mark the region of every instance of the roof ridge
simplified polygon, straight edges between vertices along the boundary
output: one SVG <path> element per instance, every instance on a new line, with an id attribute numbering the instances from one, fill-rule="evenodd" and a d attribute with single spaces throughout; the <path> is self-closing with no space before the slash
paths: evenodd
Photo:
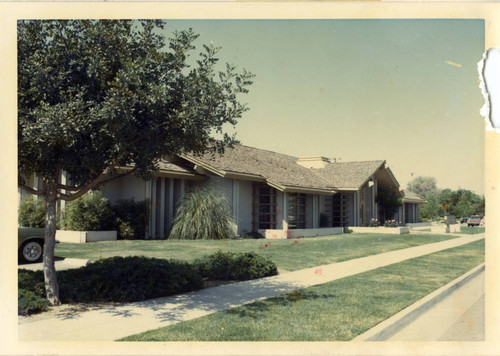
<path id="1" fill-rule="evenodd" d="M 255 147 L 242 144 L 237 144 L 233 146 L 240 146 L 256 150 L 261 151 L 267 152 L 283 156 L 291 157 L 292 158 L 298 159 L 298 157 L 282 153 L 274 151 L 268 149 L 264 149 Z"/>

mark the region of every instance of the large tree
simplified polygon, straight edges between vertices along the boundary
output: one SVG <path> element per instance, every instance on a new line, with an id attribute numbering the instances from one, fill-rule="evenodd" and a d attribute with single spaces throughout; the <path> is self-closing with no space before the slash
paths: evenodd
<path id="1" fill-rule="evenodd" d="M 188 59 L 198 35 L 191 30 L 174 32 L 168 39 L 163 36 L 165 23 L 157 21 L 90 20 L 38 21 L 18 21 L 18 154 L 19 186 L 33 194 L 43 196 L 46 206 L 46 224 L 43 263 L 47 299 L 54 305 L 60 304 L 54 261 L 56 218 L 56 203 L 59 199 L 71 201 L 102 184 L 126 174 L 135 174 L 145 178 L 156 169 L 159 157 L 185 152 L 201 153 L 209 147 L 219 152 L 223 151 L 225 145 L 233 143 L 235 138 L 226 133 L 226 124 L 235 125 L 247 108 L 238 101 L 237 94 L 246 93 L 253 76 L 244 70 L 239 74 L 232 65 L 227 65 L 221 72 L 217 68 L 219 47 L 205 46 L 195 60 Z M 44 184 L 38 191 L 27 186 L 24 179 L 33 174 L 42 178 Z M 62 183 L 60 178 L 63 171 L 70 177 L 71 185 Z M 134 168 L 123 171 L 118 168 L 126 166 Z M 216 140 L 213 133 L 219 134 Z"/>
<path id="2" fill-rule="evenodd" d="M 410 191 L 420 195 L 427 198 L 429 194 L 439 195 L 439 191 L 436 185 L 436 179 L 433 177 L 427 177 L 419 176 L 410 181 L 407 185 L 407 189 Z"/>

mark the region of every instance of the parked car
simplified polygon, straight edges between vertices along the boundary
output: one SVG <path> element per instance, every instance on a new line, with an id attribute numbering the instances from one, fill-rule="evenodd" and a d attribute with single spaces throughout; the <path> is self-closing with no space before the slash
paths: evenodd
<path id="1" fill-rule="evenodd" d="M 19 227 L 18 230 L 18 256 L 19 262 L 30 263 L 41 262 L 43 254 L 44 236 L 44 228 L 33 228 Z"/>
<path id="2" fill-rule="evenodd" d="M 468 226 L 479 226 L 481 222 L 482 218 L 481 216 L 472 216 L 468 218 L 467 223 Z"/>
<path id="3" fill-rule="evenodd" d="M 467 222 L 469 218 L 470 217 L 463 217 L 460 219 L 460 223 L 467 223 Z"/>

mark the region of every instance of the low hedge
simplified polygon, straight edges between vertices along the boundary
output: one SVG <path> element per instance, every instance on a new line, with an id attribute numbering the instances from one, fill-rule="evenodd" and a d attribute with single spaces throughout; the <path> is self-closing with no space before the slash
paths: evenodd
<path id="1" fill-rule="evenodd" d="M 185 262 L 143 257 L 113 257 L 97 261 L 81 268 L 57 272 L 61 303 L 123 302 L 133 302 L 189 292 L 203 288 L 203 278 L 214 280 L 246 280 L 265 277 L 278 274 L 276 264 L 270 260 L 252 252 L 246 253 L 219 252 L 196 260 L 192 264 Z M 18 273 L 18 299 L 19 303 L 18 314 L 22 315 L 31 314 L 47 310 L 48 304 L 45 298 L 45 293 L 43 272 L 20 269 Z"/>
<path id="2" fill-rule="evenodd" d="M 76 269 L 57 272 L 61 303 L 94 302 L 132 302 L 178 294 L 201 289 L 204 281 L 191 265 L 183 262 L 143 257 L 114 257 L 98 261 L 87 266 Z M 19 288 L 23 287 L 37 293 L 30 287 L 30 283 L 34 287 L 43 282 L 43 274 L 39 272 L 24 271 L 19 274 Z"/>
<path id="3" fill-rule="evenodd" d="M 195 269 L 205 278 L 212 280 L 247 280 L 266 277 L 278 274 L 277 267 L 275 263 L 271 260 L 261 256 L 253 252 L 241 253 L 219 251 L 211 255 L 203 257 L 198 259 L 193 262 Z"/>

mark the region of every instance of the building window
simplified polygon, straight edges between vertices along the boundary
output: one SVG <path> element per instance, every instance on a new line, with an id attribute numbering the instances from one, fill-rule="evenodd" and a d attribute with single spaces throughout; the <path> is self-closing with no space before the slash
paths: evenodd
<path id="1" fill-rule="evenodd" d="M 272 187 L 261 185 L 254 185 L 254 190 L 253 197 L 254 201 L 253 216 L 253 226 L 254 230 L 261 229 L 276 229 L 276 209 L 277 205 L 276 190 Z"/>
<path id="2" fill-rule="evenodd" d="M 288 229 L 305 229 L 306 225 L 306 195 L 299 193 L 290 193 L 288 196 Z"/>
<path id="3" fill-rule="evenodd" d="M 343 227 L 347 226 L 347 218 L 346 213 L 347 199 L 346 194 L 338 193 L 332 196 L 332 227 Z"/>

